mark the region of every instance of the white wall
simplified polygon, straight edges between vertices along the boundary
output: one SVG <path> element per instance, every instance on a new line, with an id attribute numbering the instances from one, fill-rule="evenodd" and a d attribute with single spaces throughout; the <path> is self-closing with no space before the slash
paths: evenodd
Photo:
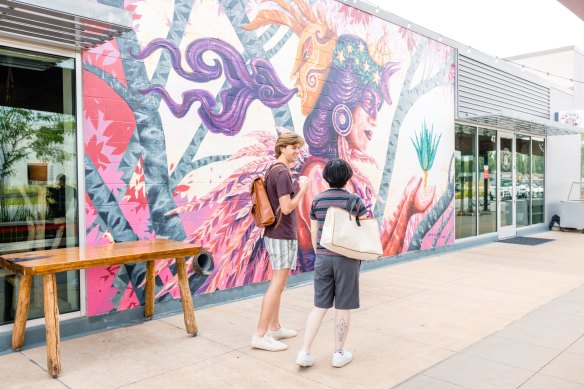
<path id="1" fill-rule="evenodd" d="M 553 135 L 547 137 L 546 164 L 546 172 L 545 176 L 546 188 L 546 215 L 545 222 L 548 223 L 552 216 L 556 214 L 559 215 L 559 202 L 567 199 L 572 182 L 580 181 L 581 135 Z M 550 111 L 553 113 L 559 111 L 583 108 L 576 104 L 574 95 L 563 90 L 550 88 Z"/>
<path id="2" fill-rule="evenodd" d="M 579 80 L 574 85 L 574 95 L 575 103 L 578 107 L 580 109 L 584 108 L 584 53 L 579 50 L 575 52 L 574 61 L 575 59 L 575 67 L 574 80 Z"/>
<path id="3" fill-rule="evenodd" d="M 548 223 L 552 215 L 556 214 L 559 215 L 559 202 L 567 199 L 572 182 L 580 181 L 580 149 L 581 139 L 580 135 L 564 135 L 562 136 L 549 136 L 547 140 L 545 181 L 546 183 L 546 215 L 545 222 Z"/>
<path id="4" fill-rule="evenodd" d="M 575 56 L 579 55 L 579 50 L 572 46 L 539 52 L 511 57 L 507 58 L 517 64 L 521 64 L 526 66 L 525 73 L 532 73 L 548 82 L 556 85 L 562 88 L 573 90 L 573 83 L 568 79 L 575 78 L 576 68 Z M 544 72 L 550 72 L 549 76 Z"/>

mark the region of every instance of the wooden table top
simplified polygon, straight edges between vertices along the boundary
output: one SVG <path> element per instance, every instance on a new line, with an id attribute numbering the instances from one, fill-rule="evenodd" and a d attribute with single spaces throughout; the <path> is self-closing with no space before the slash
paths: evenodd
<path id="1" fill-rule="evenodd" d="M 158 239 L 151 240 L 142 240 L 81 247 L 77 247 L 43 250 L 0 255 L 0 268 L 4 268 L 18 274 L 29 275 L 47 274 L 65 271 L 127 263 L 140 262 L 153 259 L 164 259 L 197 255 L 201 252 L 201 247 L 195 245 L 172 240 Z"/>

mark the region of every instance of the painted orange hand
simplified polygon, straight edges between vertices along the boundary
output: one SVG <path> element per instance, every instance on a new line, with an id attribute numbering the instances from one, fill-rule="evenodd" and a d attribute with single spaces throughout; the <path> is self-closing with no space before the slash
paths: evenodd
<path id="1" fill-rule="evenodd" d="M 420 177 L 412 177 L 406 186 L 404 193 L 396 209 L 390 218 L 383 219 L 382 228 L 382 242 L 384 249 L 383 256 L 392 256 L 397 254 L 402 251 L 405 235 L 410 218 L 416 213 L 425 212 L 432 203 L 435 195 L 435 186 L 428 189 L 420 188 L 422 180 Z"/>

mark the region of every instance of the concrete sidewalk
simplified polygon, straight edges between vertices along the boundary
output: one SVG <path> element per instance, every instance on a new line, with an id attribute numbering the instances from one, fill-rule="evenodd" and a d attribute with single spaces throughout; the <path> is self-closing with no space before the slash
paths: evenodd
<path id="1" fill-rule="evenodd" d="M 197 310 L 198 337 L 187 337 L 181 314 L 132 326 L 65 341 L 61 344 L 62 375 L 54 380 L 46 374 L 46 356 L 44 346 L 0 356 L 0 388 L 156 388 L 163 387 L 194 388 L 290 388 L 388 388 L 396 386 L 408 388 L 584 388 L 584 272 L 583 235 L 578 233 L 546 232 L 535 236 L 556 240 L 537 246 L 495 243 L 361 273 L 361 309 L 354 311 L 346 348 L 354 353 L 354 362 L 339 370 L 330 366 L 333 349 L 333 311 L 329 312 L 314 346 L 316 362 L 312 368 L 300 368 L 293 362 L 301 345 L 305 320 L 312 304 L 312 284 L 287 290 L 282 300 L 281 319 L 286 326 L 299 330 L 300 337 L 287 340 L 289 350 L 277 353 L 251 349 L 249 341 L 258 317 L 261 301 L 260 297 Z"/>

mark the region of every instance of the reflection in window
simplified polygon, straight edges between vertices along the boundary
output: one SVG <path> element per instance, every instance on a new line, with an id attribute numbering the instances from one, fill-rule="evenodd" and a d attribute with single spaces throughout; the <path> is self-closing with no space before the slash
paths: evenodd
<path id="1" fill-rule="evenodd" d="M 476 228 L 477 222 L 476 189 L 476 171 L 475 156 L 476 128 L 462 125 L 456 125 L 455 134 L 455 196 L 456 218 L 456 229 L 455 238 L 462 238 L 475 236 L 477 232 Z"/>
<path id="2" fill-rule="evenodd" d="M 544 192 L 545 164 L 545 139 L 537 139 L 533 138 L 531 146 L 532 154 L 532 171 L 531 194 L 532 224 L 543 223 L 544 221 L 544 203 L 545 205 Z"/>
<path id="3" fill-rule="evenodd" d="M 530 147 L 530 137 L 528 136 L 517 134 L 516 137 L 516 218 L 516 226 L 521 227 L 530 225 L 530 217 L 531 211 L 530 202 L 531 170 Z"/>
<path id="4" fill-rule="evenodd" d="M 0 253 L 26 251 L 77 246 L 78 226 L 75 102 L 75 61 L 70 58 L 0 47 Z M 20 277 L 0 269 L 0 325 L 13 322 Z M 79 310 L 79 272 L 57 274 L 59 312 L 64 313 Z M 43 317 L 42 280 L 36 276 L 32 285 L 29 319 Z"/>
<path id="5" fill-rule="evenodd" d="M 479 178 L 478 182 L 479 188 L 478 192 L 479 204 L 479 235 L 489 233 L 496 232 L 497 226 L 497 221 L 496 217 L 497 213 L 496 182 L 497 184 L 497 158 L 496 147 L 497 131 L 480 128 L 478 131 L 478 156 Z"/>

